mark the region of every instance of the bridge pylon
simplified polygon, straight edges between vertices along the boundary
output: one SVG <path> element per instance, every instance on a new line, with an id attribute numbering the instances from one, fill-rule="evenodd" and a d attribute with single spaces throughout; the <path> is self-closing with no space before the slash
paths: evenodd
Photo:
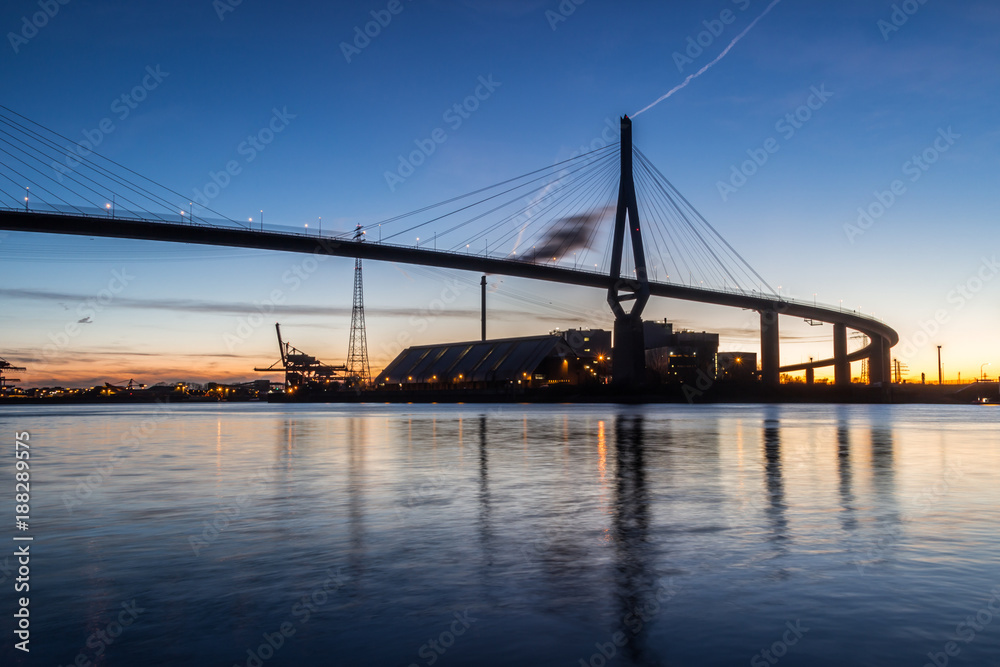
<path id="1" fill-rule="evenodd" d="M 362 258 L 355 258 L 355 265 L 352 312 L 349 349 L 346 365 L 350 374 L 355 377 L 360 386 L 366 387 L 370 384 L 372 379 L 368 355 L 364 309 L 362 266 Z M 361 243 L 364 239 L 360 225 L 355 230 L 354 240 Z"/>
<path id="2" fill-rule="evenodd" d="M 627 116 L 621 118 L 621 174 L 611 258 L 610 275 L 613 281 L 608 291 L 607 301 L 615 316 L 612 367 L 612 380 L 615 385 L 642 384 L 645 380 L 645 349 L 642 318 L 642 313 L 650 295 L 650 289 L 645 259 L 633 172 L 632 120 Z M 621 277 L 626 225 L 628 230 L 636 276 L 627 278 Z M 627 301 L 633 301 L 630 311 L 626 312 L 622 304 Z"/>

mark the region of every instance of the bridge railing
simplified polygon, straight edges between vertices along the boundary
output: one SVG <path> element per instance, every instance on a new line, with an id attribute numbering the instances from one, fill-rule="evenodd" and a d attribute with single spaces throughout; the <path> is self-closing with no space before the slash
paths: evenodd
<path id="1" fill-rule="evenodd" d="M 104 219 L 157 224 L 175 224 L 187 226 L 194 225 L 204 227 L 246 230 L 251 229 L 250 222 L 246 223 L 220 218 L 201 218 L 196 216 L 193 220 L 189 214 L 158 214 L 159 217 L 154 218 L 120 207 L 105 209 L 90 207 L 83 207 L 43 205 L 32 204 L 29 208 L 18 207 L 0 206 L 0 211 L 60 216 L 70 216 L 91 219 Z"/>

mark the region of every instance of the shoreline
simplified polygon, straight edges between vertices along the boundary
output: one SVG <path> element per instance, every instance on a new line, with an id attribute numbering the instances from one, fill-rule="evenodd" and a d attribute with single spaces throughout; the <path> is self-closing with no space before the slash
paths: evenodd
<path id="1" fill-rule="evenodd" d="M 550 387 L 515 391 L 499 389 L 462 391 L 455 389 L 427 390 L 403 390 L 343 391 L 302 395 L 272 394 L 260 399 L 220 399 L 198 396 L 162 394 L 117 395 L 98 397 L 36 397 L 8 396 L 0 397 L 0 405 L 26 405 L 168 403 L 345 403 L 432 404 L 485 403 L 582 404 L 605 403 L 632 404 L 829 403 L 852 404 L 976 404 L 1000 402 L 1000 385 L 996 382 L 977 382 L 965 386 L 904 384 L 881 386 L 855 385 L 847 386 L 789 384 L 767 389 L 757 385 L 730 385 L 718 384 L 701 387 L 690 385 L 675 385 L 667 387 L 619 389 L 607 385 L 588 387 Z"/>

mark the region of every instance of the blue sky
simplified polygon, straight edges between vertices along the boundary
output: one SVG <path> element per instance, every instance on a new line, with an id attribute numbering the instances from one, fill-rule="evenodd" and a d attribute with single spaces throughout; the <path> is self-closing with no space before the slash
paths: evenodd
<path id="1" fill-rule="evenodd" d="M 68 2 L 33 35 L 23 22 L 40 11 L 38 1 L 11 0 L 0 11 L 4 105 L 78 142 L 110 120 L 97 151 L 192 198 L 232 159 L 242 168 L 210 205 L 233 219 L 264 216 L 268 223 L 344 230 L 380 220 L 557 162 L 600 135 L 607 122 L 648 105 L 720 54 L 771 3 L 760 0 L 697 2 L 420 1 L 339 3 L 179 2 L 164 4 Z M 1000 368 L 996 271 L 998 191 L 998 81 L 1000 9 L 990 2 L 858 2 L 779 1 L 718 63 L 683 89 L 635 119 L 635 143 L 769 282 L 787 294 L 874 313 L 895 327 L 909 348 L 898 350 L 915 379 L 936 366 L 936 344 L 944 345 L 945 375 L 975 376 L 986 361 Z M 346 356 L 353 262 L 326 261 L 294 289 L 282 278 L 302 257 L 239 250 L 9 234 L 0 240 L 4 266 L 1 355 L 31 367 L 28 383 L 255 377 L 251 369 L 277 357 L 272 325 L 278 319 L 293 344 L 334 363 Z M 418 344 L 478 337 L 478 276 L 370 263 L 365 266 L 369 337 L 373 366 L 390 361 L 404 331 Z M 612 320 L 599 292 L 496 277 L 491 280 L 491 335 L 525 335 Z M 656 300 L 646 312 L 691 328 L 721 331 L 725 349 L 756 349 L 753 314 Z M 784 319 L 783 361 L 829 355 L 831 330 Z M 439 127 L 448 137 L 412 175 L 390 189 L 385 174 Z M 125 287 L 73 335 L 61 338 L 85 305 L 116 279 L 112 271 L 125 271 Z M 771 138 L 778 147 L 744 184 L 722 197 L 720 186 Z M 269 124 L 277 109 L 286 125 L 250 162 L 240 144 Z M 444 113 L 476 90 L 482 78 L 494 83 L 492 92 L 458 125 Z M 844 230 L 890 190 L 896 180 L 902 191 L 866 229 Z M 374 16 L 392 18 L 364 48 L 344 49 Z M 794 131 L 780 121 L 809 102 L 816 89 L 826 93 Z M 228 337 L 260 309 L 269 312 L 237 345 Z M 146 80 L 146 91 L 125 118 L 121 99 Z M 427 314 L 445 289 L 457 292 L 445 314 Z M 677 60 L 700 35 L 705 46 L 686 63 Z M 927 151 L 935 162 L 915 172 L 911 160 Z M 273 314 L 266 302 L 276 288 L 285 298 Z M 547 302 L 572 306 L 579 314 L 544 307 Z"/>

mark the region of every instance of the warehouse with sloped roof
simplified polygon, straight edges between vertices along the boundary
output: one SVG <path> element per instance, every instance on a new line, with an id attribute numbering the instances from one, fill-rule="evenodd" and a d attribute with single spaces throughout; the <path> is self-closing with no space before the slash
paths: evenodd
<path id="1" fill-rule="evenodd" d="M 593 383 L 604 381 L 606 358 L 604 354 L 578 354 L 562 332 L 547 335 L 411 347 L 400 353 L 375 380 L 375 384 L 383 388 L 442 388 L 451 387 L 485 388 L 514 385 L 529 386 Z"/>

